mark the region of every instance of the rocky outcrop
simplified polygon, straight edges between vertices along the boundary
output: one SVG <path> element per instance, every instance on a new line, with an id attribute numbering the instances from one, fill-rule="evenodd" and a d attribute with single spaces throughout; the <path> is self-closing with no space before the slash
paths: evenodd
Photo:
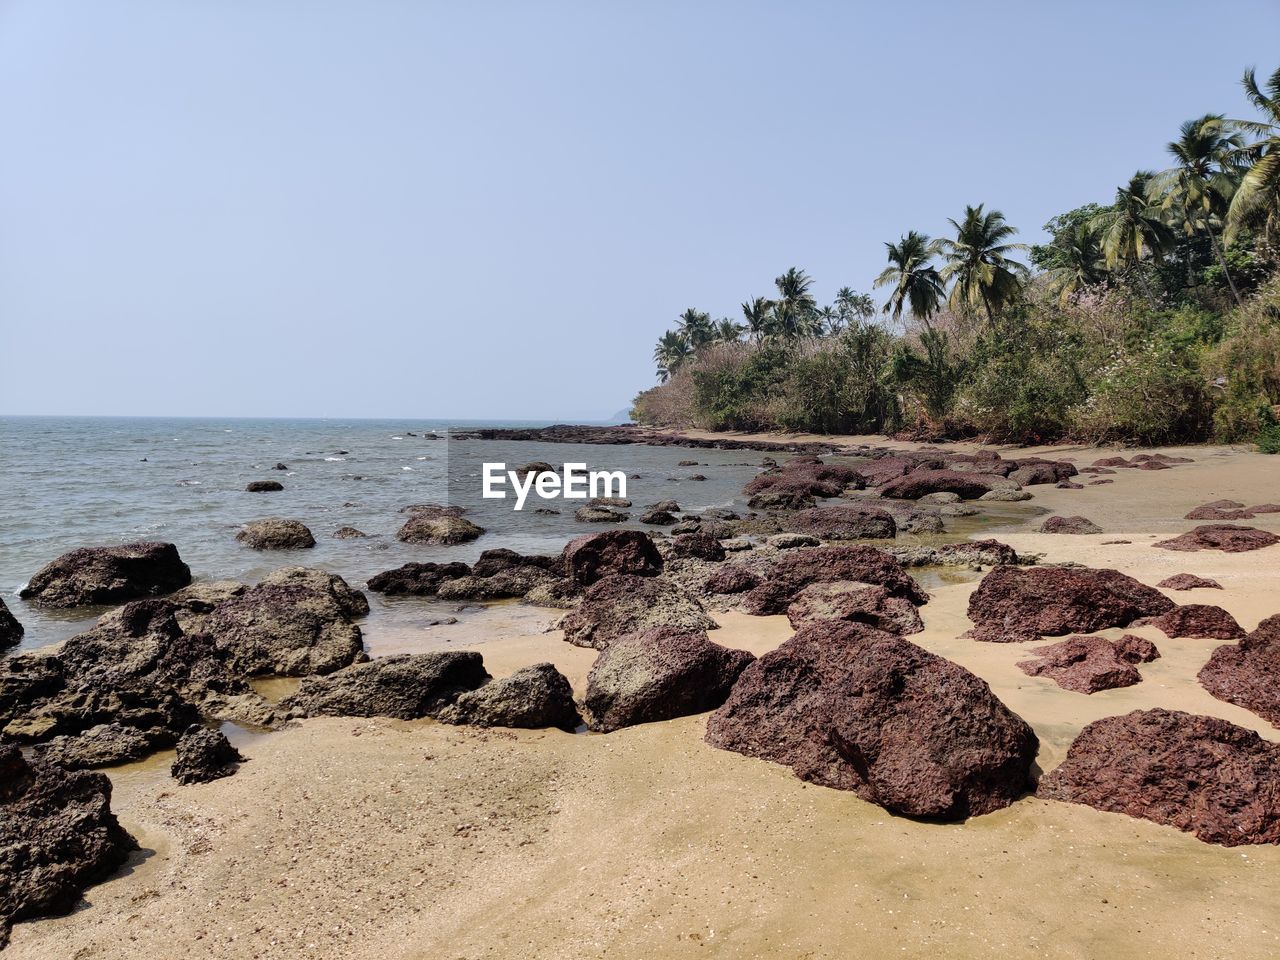
<path id="1" fill-rule="evenodd" d="M 1142 679 L 1134 664 L 1159 658 L 1159 652 L 1151 642 L 1128 634 L 1119 642 L 1096 636 L 1072 636 L 1060 642 L 1034 650 L 1037 659 L 1017 663 L 1018 668 L 1030 676 L 1041 676 L 1052 680 L 1064 689 L 1085 694 L 1137 684 Z"/>
<path id="2" fill-rule="evenodd" d="M 725 704 L 709 718 L 706 740 L 714 746 L 790 766 L 801 779 L 848 791 L 903 816 L 942 820 L 962 819 L 1005 807 L 1028 789 L 1038 742 L 1030 727 L 1000 702 L 983 681 L 956 664 L 932 654 L 902 638 L 860 624 L 821 622 L 807 625 L 777 649 L 761 657 L 743 672 Z"/>
<path id="3" fill-rule="evenodd" d="M 890 498 L 916 500 L 923 496 L 940 492 L 954 493 L 965 500 L 976 499 L 993 490 L 1019 490 L 1019 484 L 1013 480 L 1000 476 L 961 471 L 934 469 L 917 469 L 881 487 L 881 495 Z"/>
<path id="4" fill-rule="evenodd" d="M 1092 632 L 1111 627 L 1126 627 L 1140 618 L 1159 615 L 1173 609 L 1174 603 L 1158 591 L 1114 570 L 1078 568 L 999 566 L 986 575 L 970 598 L 967 613 L 975 625 L 969 635 L 975 639 L 990 642 L 1018 642 L 1078 632 Z"/>
<path id="5" fill-rule="evenodd" d="M 0 600 L 0 649 L 15 645 L 22 639 L 25 631 L 23 626 L 9 610 L 1 598 Z"/>
<path id="6" fill-rule="evenodd" d="M 1056 484 L 1076 475 L 1078 471 L 1074 465 L 1066 461 L 1052 461 L 1035 458 L 1026 458 L 1015 461 L 1017 466 L 1007 477 L 1021 486 L 1048 484 Z"/>
<path id="7" fill-rule="evenodd" d="M 993 539 L 964 541 L 933 547 L 929 546 L 891 547 L 887 551 L 905 567 L 934 565 L 980 567 L 995 566 L 1008 564 L 1015 565 L 1022 562 L 1013 547 Z"/>
<path id="8" fill-rule="evenodd" d="M 799 592 L 786 611 L 790 623 L 797 629 L 810 622 L 826 620 L 862 623 L 890 633 L 905 635 L 921 632 L 925 627 L 915 605 L 908 599 L 891 595 L 884 587 L 857 583 L 830 582 L 810 584 Z"/>
<path id="9" fill-rule="evenodd" d="M 665 510 L 651 509 L 641 515 L 639 522 L 650 525 L 668 526 L 676 524 L 678 521 L 675 515 Z"/>
<path id="10" fill-rule="evenodd" d="M 435 716 L 464 693 L 479 688 L 491 679 L 484 668 L 481 654 L 469 651 L 448 651 L 390 656 L 352 665 L 327 676 L 305 678 L 297 692 L 281 702 L 280 708 L 293 716 L 304 717 L 322 716 L 389 717 L 406 720 Z"/>
<path id="11" fill-rule="evenodd" d="M 507 678 L 491 681 L 476 689 L 461 693 L 453 703 L 439 711 L 437 719 L 445 723 L 532 729 L 557 728 L 572 732 L 583 722 L 574 702 L 572 688 L 567 678 L 550 663 L 539 663 L 519 670 Z"/>
<path id="12" fill-rule="evenodd" d="M 756 476 L 745 485 L 743 492 L 757 503 L 770 502 L 782 502 L 803 503 L 817 497 L 826 498 L 839 496 L 847 490 L 860 490 L 866 486 L 866 480 L 857 469 L 841 465 L 794 461 Z"/>
<path id="13" fill-rule="evenodd" d="M 670 556 L 674 558 L 691 558 L 714 562 L 725 560 L 726 552 L 719 539 L 707 533 L 696 532 L 677 535 L 670 541 L 668 548 Z"/>
<path id="14" fill-rule="evenodd" d="M 1199 526 L 1180 536 L 1153 544 L 1153 546 L 1172 551 L 1191 552 L 1211 549 L 1231 553 L 1257 550 L 1280 542 L 1280 536 L 1260 529 L 1229 524 L 1209 524 Z"/>
<path id="15" fill-rule="evenodd" d="M 260 581 L 260 586 L 289 586 L 302 587 L 327 596 L 335 602 L 345 615 L 354 618 L 368 615 L 370 608 L 366 596 L 360 591 L 353 588 L 340 576 L 320 569 L 297 566 L 276 569 Z"/>
<path id="16" fill-rule="evenodd" d="M 1103 533 L 1102 528 L 1087 518 L 1080 516 L 1063 517 L 1054 515 L 1048 518 L 1042 523 L 1039 531 L 1043 533 L 1088 535 Z"/>
<path id="17" fill-rule="evenodd" d="M 1143 623 L 1160 629 L 1170 638 L 1194 638 L 1228 640 L 1244 637 L 1246 633 L 1231 614 L 1216 605 L 1190 604 L 1177 607 L 1157 617 L 1151 618 Z"/>
<path id="18" fill-rule="evenodd" d="M 1087 805 L 1099 810 L 1120 813 L 1191 832 L 1202 841 L 1226 845 L 1280 843 L 1280 746 L 1261 739 L 1258 734 L 1220 719 L 1164 709 L 1150 709 L 1098 720 L 1086 726 L 1070 747 L 1065 761 L 1040 782 L 1037 794 L 1042 797 Z"/>
<path id="19" fill-rule="evenodd" d="M 1194 589 L 1223 589 L 1222 585 L 1215 579 L 1200 577 L 1186 572 L 1168 577 L 1156 585 L 1161 588 L 1182 591 Z"/>
<path id="20" fill-rule="evenodd" d="M 280 482 L 272 480 L 259 480 L 257 481 L 251 481 L 245 488 L 247 492 L 259 493 L 266 492 L 279 492 L 284 490 L 284 486 Z"/>
<path id="21" fill-rule="evenodd" d="M 785 518 L 783 524 L 784 532 L 809 535 L 826 541 L 873 539 L 892 539 L 896 536 L 897 526 L 894 517 L 889 511 L 869 504 L 851 504 L 847 505 L 826 506 L 803 510 Z"/>
<path id="22" fill-rule="evenodd" d="M 1261 514 L 1280 512 L 1280 504 L 1265 504 L 1250 506 L 1238 501 L 1223 499 L 1204 504 L 1187 513 L 1184 519 L 1195 520 L 1228 521 L 1252 519 Z"/>
<path id="23" fill-rule="evenodd" d="M 752 590 L 763 582 L 761 576 L 745 565 L 734 563 L 720 568 L 709 576 L 704 583 L 703 589 L 707 595 L 717 595 L 743 593 Z"/>
<path id="24" fill-rule="evenodd" d="M 891 596 L 904 597 L 921 606 L 928 601 L 928 595 L 891 555 L 871 547 L 858 545 L 851 546 L 798 549 L 785 552 L 761 572 L 762 582 L 747 593 L 743 601 L 743 610 L 754 615 L 784 614 L 801 590 L 813 583 L 842 581 L 883 586 Z"/>
<path id="25" fill-rule="evenodd" d="M 630 516 L 624 511 L 604 506 L 584 506 L 577 509 L 574 515 L 576 521 L 587 523 L 616 523 L 626 521 Z"/>
<path id="26" fill-rule="evenodd" d="M 57 736 L 46 742 L 35 745 L 32 752 L 43 760 L 59 764 L 69 769 L 90 769 L 139 760 L 172 744 L 174 740 L 174 732 L 166 728 L 142 729 L 117 723 L 106 723 L 94 726 L 78 734 Z"/>
<path id="27" fill-rule="evenodd" d="M 21 920 L 70 912 L 86 887 L 106 877 L 123 864 L 137 844 L 121 826 L 110 808 L 111 783 L 104 774 L 70 770 L 37 760 L 27 761 L 16 746 L 0 744 L 0 949 L 7 945 L 11 924 Z"/>
<path id="28" fill-rule="evenodd" d="M 236 535 L 236 540 L 256 550 L 274 550 L 307 549 L 315 546 L 315 540 L 311 531 L 301 521 L 279 518 L 267 518 L 246 524 Z"/>
<path id="29" fill-rule="evenodd" d="M 699 601 L 671 582 L 658 578 L 619 574 L 600 579 L 588 589 L 577 608 L 569 612 L 560 623 L 566 641 L 578 646 L 606 649 L 617 637 L 656 626 L 670 626 L 693 632 L 716 628 L 716 623 L 704 611 Z"/>
<path id="30" fill-rule="evenodd" d="M 1217 647 L 1198 675 L 1199 682 L 1216 698 L 1252 711 L 1276 726 L 1280 724 L 1280 615 L 1274 615 L 1261 622 L 1256 629 L 1238 643 Z"/>
<path id="31" fill-rule="evenodd" d="M 171 768 L 171 775 L 181 784 L 203 783 L 226 777 L 235 773 L 243 758 L 222 732 L 194 725 L 179 740 L 176 749 L 176 759 Z"/>
<path id="32" fill-rule="evenodd" d="M 565 546 L 561 555 L 566 576 L 586 587 L 609 575 L 624 574 L 639 576 L 655 576 L 663 572 L 664 562 L 651 537 L 642 531 L 628 530 L 613 530 L 576 537 Z"/>
<path id="33" fill-rule="evenodd" d="M 669 626 L 660 626 L 618 637 L 599 656 L 589 672 L 585 702 L 591 729 L 606 732 L 641 723 L 653 722 L 703 712 L 720 706 L 743 670 L 755 659 L 751 652 L 729 649 L 711 642 L 704 631 L 691 631 Z"/>
<path id="34" fill-rule="evenodd" d="M 161 596 L 191 583 L 191 572 L 172 543 L 137 542 L 118 546 L 81 548 L 62 555 L 36 573 L 18 595 L 37 605 L 61 608 L 89 605 L 121 603 L 133 599 Z"/>
<path id="35" fill-rule="evenodd" d="M 459 562 L 439 563 L 432 562 L 422 563 L 411 562 L 397 568 L 379 573 L 370 578 L 366 584 L 369 590 L 391 596 L 401 595 L 412 596 L 434 596 L 443 582 L 471 575 L 471 569 L 467 564 Z"/>
<path id="36" fill-rule="evenodd" d="M 482 535 L 485 530 L 464 517 L 445 513 L 437 513 L 433 511 L 420 511 L 412 514 L 396 535 L 400 541 L 413 544 L 448 545 L 456 545 L 473 541 Z"/>

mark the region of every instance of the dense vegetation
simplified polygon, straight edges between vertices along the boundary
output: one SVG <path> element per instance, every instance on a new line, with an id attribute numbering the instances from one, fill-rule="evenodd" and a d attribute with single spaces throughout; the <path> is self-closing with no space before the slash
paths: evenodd
<path id="1" fill-rule="evenodd" d="M 978 204 L 949 222 L 948 236 L 935 238 L 913 231 L 886 245 L 887 265 L 873 285 L 889 294 L 880 309 L 871 296 L 844 287 L 828 307 L 817 304 L 806 272 L 792 267 L 775 280 L 776 295 L 744 301 L 739 322 L 689 308 L 654 349 L 660 384 L 636 397 L 633 416 L 641 422 L 721 429 L 781 429 L 841 433 L 884 432 L 936 437 L 980 436 L 1009 441 L 1085 440 L 1154 443 L 1207 440 L 1251 441 L 1274 453 L 1280 446 L 1280 69 L 1260 86 L 1250 69 L 1241 83 L 1262 120 L 1241 120 L 1213 114 L 1187 121 L 1167 148 L 1168 169 L 1137 171 L 1107 204 L 1087 204 L 1046 223 L 1049 243 L 1030 247 L 1013 241 L 1017 232 L 998 210 Z"/>

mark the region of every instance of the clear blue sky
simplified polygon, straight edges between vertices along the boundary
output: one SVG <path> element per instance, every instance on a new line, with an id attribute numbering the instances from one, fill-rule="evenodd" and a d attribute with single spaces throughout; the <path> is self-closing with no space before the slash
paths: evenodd
<path id="1" fill-rule="evenodd" d="M 791 264 L 809 271 L 824 301 L 842 284 L 866 291 L 882 264 L 884 242 L 911 228 L 936 234 L 971 201 L 997 206 L 1033 241 L 1049 216 L 1091 200 L 1104 200 L 1136 168 L 1158 166 L 1180 120 L 1211 110 L 1247 114 L 1237 83 L 1245 65 L 1280 66 L 1280 3 L 1270 0 L 1213 7 L 1185 2 L 963 3 L 315 2 L 273 0 L 11 0 L 0 5 L 0 413 L 602 418 L 653 382 L 652 343 L 687 305 L 729 316 Z"/>

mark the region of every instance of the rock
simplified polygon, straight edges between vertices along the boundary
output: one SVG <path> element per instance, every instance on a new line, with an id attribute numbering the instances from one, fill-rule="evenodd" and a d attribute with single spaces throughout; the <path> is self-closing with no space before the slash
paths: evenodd
<path id="1" fill-rule="evenodd" d="M 628 508 L 632 506 L 632 501 L 623 497 L 611 497 L 595 497 L 589 500 L 587 504 L 588 507 L 607 507 Z"/>
<path id="2" fill-rule="evenodd" d="M 18 595 L 39 606 L 63 608 L 90 605 L 122 603 L 129 600 L 166 594 L 191 583 L 191 572 L 172 543 L 137 542 L 119 546 L 81 548 L 62 555 L 38 571 Z"/>
<path id="3" fill-rule="evenodd" d="M 692 631 L 670 626 L 659 626 L 618 637 L 597 658 L 588 675 L 585 703 L 592 730 L 607 732 L 641 723 L 654 722 L 702 712 L 721 706 L 741 672 L 756 658 L 745 650 L 728 649 L 710 641 L 704 631 Z"/>
<path id="4" fill-rule="evenodd" d="M 465 507 L 454 505 L 444 505 L 436 503 L 415 503 L 401 508 L 399 512 L 419 515 L 430 518 L 453 517 L 463 516 L 467 512 Z"/>
<path id="5" fill-rule="evenodd" d="M 1060 635 L 1078 632 L 1093 632 L 1110 627 L 1124 627 L 1143 617 L 1156 616 L 1173 609 L 1174 603 L 1158 591 L 1114 570 L 1081 568 L 999 566 L 988 573 L 970 597 L 968 615 L 975 625 L 968 635 L 978 640 L 990 642 L 1018 642 L 1038 639 L 1041 635 Z"/>
<path id="6" fill-rule="evenodd" d="M 1056 483 L 1065 481 L 1070 477 L 1077 475 L 1078 471 L 1074 465 L 1065 461 L 1050 461 L 1032 458 L 1015 461 L 1019 466 L 1007 476 L 1021 486 Z"/>
<path id="7" fill-rule="evenodd" d="M 787 609 L 786 613 L 792 626 L 797 629 L 809 622 L 827 620 L 863 623 L 889 633 L 905 635 L 921 632 L 925 627 L 915 605 L 906 598 L 893 596 L 882 586 L 843 582 L 810 584 L 800 591 Z"/>
<path id="8" fill-rule="evenodd" d="M 550 663 L 540 663 L 519 670 L 508 678 L 491 681 L 474 690 L 462 693 L 453 703 L 439 711 L 438 719 L 446 723 L 533 729 L 555 727 L 572 733 L 582 722 L 573 699 L 573 691 L 568 679 Z"/>
<path id="9" fill-rule="evenodd" d="M 1153 454 L 1140 454 L 1133 457 L 1129 465 L 1153 462 L 1161 463 L 1167 465 L 1175 465 L 1195 462 L 1192 458 L 1172 456 L 1161 453 Z"/>
<path id="10" fill-rule="evenodd" d="M 605 522 L 611 523 L 627 521 L 629 515 L 621 511 L 606 507 L 600 507 L 584 506 L 576 510 L 574 516 L 578 522 L 596 523 Z"/>
<path id="11" fill-rule="evenodd" d="M 692 474 L 685 478 L 691 481 L 695 481 L 702 482 L 707 480 L 707 476 L 700 474 Z"/>
<path id="12" fill-rule="evenodd" d="M 1026 490 L 1003 489 L 996 489 L 988 492 L 977 498 L 979 501 L 992 502 L 1017 502 L 1026 501 L 1032 499 L 1032 494 Z"/>
<path id="13" fill-rule="evenodd" d="M 940 565 L 978 567 L 1021 563 L 1015 550 L 1008 545 L 993 539 L 964 541 L 933 547 L 929 546 L 893 547 L 888 551 L 904 567 Z"/>
<path id="14" fill-rule="evenodd" d="M 736 563 L 722 567 L 714 572 L 705 582 L 703 589 L 708 594 L 713 595 L 743 593 L 760 585 L 763 581 L 759 575 L 747 567 Z"/>
<path id="15" fill-rule="evenodd" d="M 942 510 L 956 511 L 956 506 L 931 507 L 911 501 L 889 500 L 881 500 L 878 505 L 893 517 L 898 532 L 921 533 L 944 533 Z M 969 508 L 976 514 L 976 508 Z M 870 508 L 871 504 L 861 504 Z"/>
<path id="16" fill-rule="evenodd" d="M 316 590 L 302 584 L 273 584 L 264 582 L 219 605 L 209 616 L 206 628 L 229 666 L 238 673 L 247 676 L 281 675 L 294 676 L 328 673 L 351 664 L 364 655 L 361 629 L 349 620 L 348 607 L 330 593 Z"/>
<path id="17" fill-rule="evenodd" d="M 1276 726 L 1280 726 L 1280 658 L 1280 615 L 1274 615 L 1261 622 L 1255 630 L 1237 644 L 1220 646 L 1216 649 L 1198 675 L 1199 682 L 1216 698 L 1252 711 Z"/>
<path id="18" fill-rule="evenodd" d="M 863 489 L 867 482 L 859 471 L 847 466 L 792 461 L 783 467 L 756 476 L 745 485 L 743 492 L 751 498 L 753 508 L 758 501 L 762 506 L 767 502 L 790 502 L 801 503 L 807 500 L 810 506 L 814 497 L 835 497 L 849 489 Z"/>
<path id="19" fill-rule="evenodd" d="M 946 505 L 959 503 L 962 499 L 958 494 L 947 491 L 940 491 L 934 493 L 926 494 L 918 499 L 917 502 L 925 504 L 938 505 Z"/>
<path id="20" fill-rule="evenodd" d="M 677 518 L 671 513 L 663 510 L 654 509 L 644 512 L 640 518 L 641 523 L 653 525 L 664 525 L 668 526 L 677 523 Z"/>
<path id="21" fill-rule="evenodd" d="M 1161 657 L 1159 650 L 1152 641 L 1132 634 L 1126 634 L 1117 640 L 1112 642 L 1118 656 L 1123 660 L 1132 664 L 1151 662 Z"/>
<path id="22" fill-rule="evenodd" d="M 689 467 L 698 465 L 698 461 L 694 460 L 680 460 L 677 464 L 678 467 Z"/>
<path id="23" fill-rule="evenodd" d="M 800 511 L 786 518 L 784 524 L 787 532 L 805 534 L 825 540 L 891 539 L 895 537 L 897 528 L 894 518 L 888 511 L 869 505 L 858 504 L 820 507 Z"/>
<path id="24" fill-rule="evenodd" d="M 467 564 L 459 562 L 439 563 L 433 562 L 421 563 L 411 562 L 392 570 L 384 571 L 370 578 L 366 584 L 369 590 L 387 595 L 434 596 L 442 582 L 471 575 L 471 569 Z"/>
<path id="25" fill-rule="evenodd" d="M 1018 484 L 1005 477 L 939 469 L 915 470 L 896 480 L 891 481 L 881 488 L 881 495 L 888 498 L 916 500 L 923 496 L 940 492 L 950 492 L 965 500 L 976 499 L 993 490 L 1018 490 Z"/>
<path id="26" fill-rule="evenodd" d="M 397 539 L 403 542 L 416 544 L 455 545 L 473 541 L 486 532 L 483 528 L 460 516 L 452 515 L 436 515 L 430 512 L 414 512 L 397 533 Z"/>
<path id="27" fill-rule="evenodd" d="M 1187 573 L 1170 576 L 1156 585 L 1162 588 L 1181 591 L 1195 589 L 1223 589 L 1222 585 L 1216 580 L 1202 577 Z"/>
<path id="28" fill-rule="evenodd" d="M 315 546 L 315 540 L 310 530 L 301 521 L 278 518 L 268 518 L 247 523 L 236 536 L 236 540 L 256 550 L 278 550 L 311 548 Z"/>
<path id="29" fill-rule="evenodd" d="M 179 740 L 176 748 L 177 756 L 171 767 L 171 774 L 180 784 L 205 783 L 234 774 L 244 759 L 221 732 L 194 725 Z"/>
<path id="30" fill-rule="evenodd" d="M 926 604 L 928 596 L 891 555 L 867 546 L 860 545 L 793 550 L 786 552 L 771 564 L 759 585 L 749 591 L 744 598 L 743 609 L 753 615 L 784 614 L 800 591 L 812 583 L 843 581 L 884 586 L 891 596 L 905 597 L 916 604 Z"/>
<path id="31" fill-rule="evenodd" d="M 730 538 L 721 540 L 722 547 L 728 552 L 738 552 L 751 550 L 755 547 L 749 539 L 741 537 L 732 537 Z"/>
<path id="32" fill-rule="evenodd" d="M 110 810 L 111 782 L 104 774 L 69 770 L 37 760 L 27 761 L 16 746 L 0 744 L 0 949 L 8 942 L 10 926 L 19 920 L 68 913 L 77 903 L 83 890 L 121 867 L 137 845 Z"/>
<path id="33" fill-rule="evenodd" d="M 783 533 L 770 536 L 766 539 L 766 543 L 775 549 L 782 550 L 819 546 L 820 542 L 818 538 L 804 534 L 790 533 Z"/>
<path id="34" fill-rule="evenodd" d="M 1204 520 L 1225 521 L 1247 519 L 1253 518 L 1254 514 L 1238 501 L 1222 499 L 1201 505 L 1187 513 L 1184 518 L 1190 520 Z"/>
<path id="35" fill-rule="evenodd" d="M 552 465 L 546 462 L 540 461 L 533 461 L 516 468 L 516 472 L 522 481 L 526 479 L 529 474 L 534 474 L 536 483 L 536 477 L 546 473 L 559 475 L 557 469 Z"/>
<path id="36" fill-rule="evenodd" d="M 1173 539 L 1158 542 L 1152 545 L 1167 550 L 1189 552 L 1210 549 L 1231 553 L 1260 549 L 1280 542 L 1280 536 L 1255 528 L 1224 524 L 1211 524 L 1196 527 L 1191 531 Z"/>
<path id="37" fill-rule="evenodd" d="M 682 512 L 682 508 L 676 500 L 669 499 L 660 501 L 654 504 L 650 505 L 649 509 L 653 511 L 660 511 L 674 514 Z"/>
<path id="38" fill-rule="evenodd" d="M 741 519 L 739 514 L 732 510 L 724 507 L 710 507 L 703 510 L 702 517 L 705 520 L 734 521 Z"/>
<path id="39" fill-rule="evenodd" d="M 1176 607 L 1159 616 L 1148 619 L 1142 624 L 1159 628 L 1168 636 L 1174 638 L 1200 638 L 1225 640 L 1243 638 L 1246 633 L 1229 612 L 1217 606 L 1200 604 L 1191 604 Z"/>
<path id="40" fill-rule="evenodd" d="M 716 562 L 724 560 L 726 555 L 725 551 L 719 540 L 715 537 L 703 532 L 676 535 L 669 543 L 670 556 L 676 558 L 692 558 Z"/>
<path id="41" fill-rule="evenodd" d="M 260 580 L 260 585 L 275 586 L 298 586 L 326 595 L 335 601 L 345 615 L 353 618 L 367 615 L 371 609 L 366 596 L 360 591 L 352 588 L 341 576 L 317 569 L 298 566 L 279 568 Z"/>
<path id="42" fill-rule="evenodd" d="M 583 591 L 583 586 L 567 577 L 545 581 L 535 586 L 526 593 L 523 600 L 526 604 L 550 608 L 568 609 L 575 605 Z"/>
<path id="43" fill-rule="evenodd" d="M 1104 458 L 1094 461 L 1092 466 L 1096 468 L 1129 467 L 1131 464 L 1125 457 L 1115 456 L 1114 457 Z"/>
<path id="44" fill-rule="evenodd" d="M 1116 644 L 1106 638 L 1094 636 L 1071 636 L 1065 640 L 1034 650 L 1037 659 L 1017 663 L 1018 667 L 1029 676 L 1042 676 L 1053 680 L 1063 689 L 1088 694 L 1103 690 L 1129 686 L 1141 682 L 1141 676 L 1129 660 L 1122 656 Z"/>
<path id="45" fill-rule="evenodd" d="M 1065 761 L 1040 782 L 1037 794 L 1043 798 L 1083 804 L 1099 810 L 1126 814 L 1190 832 L 1202 841 L 1227 845 L 1280 842 L 1280 746 L 1261 739 L 1258 734 L 1220 719 L 1164 709 L 1151 709 L 1100 719 L 1086 726 L 1070 747 Z"/>
<path id="46" fill-rule="evenodd" d="M 34 747 L 34 752 L 40 759 L 61 765 L 69 769 L 89 769 L 139 760 L 173 743 L 172 731 L 149 731 L 116 723 L 95 725 L 79 734 L 58 736 Z"/>
<path id="47" fill-rule="evenodd" d="M 286 471 L 289 469 L 287 465 L 281 462 L 277 462 L 272 469 L 279 471 Z"/>
<path id="48" fill-rule="evenodd" d="M 614 574 L 626 574 L 638 576 L 655 576 L 663 572 L 664 562 L 651 537 L 642 531 L 626 530 L 613 530 L 574 538 L 566 545 L 561 554 L 566 575 L 577 583 L 588 586 L 607 576 Z"/>
<path id="49" fill-rule="evenodd" d="M 296 716 L 318 716 L 389 717 L 406 720 L 435 716 L 465 692 L 478 689 L 491 679 L 484 668 L 481 654 L 469 651 L 449 651 L 384 657 L 346 667 L 328 676 L 306 678 L 296 693 L 281 702 L 280 707 Z"/>
<path id="50" fill-rule="evenodd" d="M 659 578 L 619 574 L 603 578 L 589 588 L 576 609 L 569 612 L 561 622 L 565 640 L 573 645 L 605 649 L 617 637 L 654 626 L 673 626 L 689 631 L 714 629 L 717 623 L 704 613 L 701 603 L 674 584 Z"/>
<path id="51" fill-rule="evenodd" d="M 1055 534 L 1099 534 L 1103 532 L 1099 526 L 1083 516 L 1064 517 L 1055 515 L 1046 519 L 1040 527 L 1040 532 Z"/>
<path id="52" fill-rule="evenodd" d="M 284 490 L 283 484 L 277 481 L 271 480 L 259 480 L 257 481 L 251 481 L 245 488 L 247 492 L 261 493 L 262 492 L 279 492 Z"/>
<path id="53" fill-rule="evenodd" d="M 21 640 L 25 632 L 22 624 L 14 617 L 5 604 L 0 598 L 0 649 L 15 645 Z"/>
<path id="54" fill-rule="evenodd" d="M 364 538 L 368 535 L 353 526 L 343 526 L 334 531 L 332 538 L 342 540 Z"/>
<path id="55" fill-rule="evenodd" d="M 486 577 L 478 576 L 467 576 L 447 580 L 439 584 L 436 594 L 441 600 L 479 600 L 484 601 L 524 597 L 536 587 L 557 577 L 549 570 L 533 565 L 504 568 Z"/>
<path id="56" fill-rule="evenodd" d="M 761 510 L 795 510 L 811 508 L 815 505 L 815 498 L 807 493 L 793 490 L 781 489 L 772 489 L 751 496 L 748 502 L 749 508 Z"/>
<path id="57" fill-rule="evenodd" d="M 1007 709 L 991 692 L 987 684 L 958 665 L 930 653 L 904 639 L 857 623 L 818 622 L 805 626 L 775 650 L 762 656 L 743 672 L 725 704 L 708 720 L 706 739 L 710 745 L 790 766 L 801 780 L 850 791 L 899 815 L 936 820 L 962 819 L 1006 807 L 1029 788 L 1038 742 L 1029 725 Z"/>

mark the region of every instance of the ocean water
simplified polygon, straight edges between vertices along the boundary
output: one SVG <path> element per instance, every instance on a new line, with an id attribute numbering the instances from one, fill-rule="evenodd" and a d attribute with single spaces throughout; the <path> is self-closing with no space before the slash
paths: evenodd
<path id="1" fill-rule="evenodd" d="M 518 514 L 510 501 L 481 499 L 481 463 L 502 461 L 512 468 L 532 460 L 587 463 L 589 468 L 625 471 L 634 527 L 642 505 L 673 497 L 690 513 L 714 506 L 745 507 L 740 490 L 766 455 L 749 451 L 695 450 L 634 445 L 585 445 L 446 439 L 448 427 L 472 428 L 482 423 L 429 420 L 87 418 L 0 418 L 0 594 L 27 630 L 19 650 L 59 641 L 88 627 L 101 610 L 49 611 L 19 600 L 16 592 L 46 563 L 72 548 L 147 540 L 173 541 L 196 579 L 256 580 L 278 567 L 300 563 L 336 572 L 359 588 L 370 575 L 412 561 L 474 560 L 485 548 L 508 547 L 523 552 L 557 552 L 571 537 L 611 526 L 576 522 L 572 511 L 584 501 L 530 502 Z M 424 598 L 386 598 L 370 593 L 372 612 L 362 625 L 371 649 L 405 649 L 404 635 L 415 631 L 425 649 L 467 636 L 466 622 L 497 629 L 541 629 L 554 617 L 541 610 L 534 620 L 515 610 L 487 614 Z M 403 544 L 395 539 L 408 504 L 458 502 L 487 533 L 471 544 L 448 547 Z M 270 516 L 302 520 L 314 533 L 318 545 L 309 550 L 257 552 L 235 541 L 235 534 L 245 522 Z M 244 490 L 248 481 L 278 479 L 285 491 L 255 495 Z M 367 539 L 337 540 L 330 535 L 346 524 L 364 531 Z M 459 626 L 424 627 L 430 621 L 453 615 L 464 622 Z M 545 504 L 562 513 L 539 516 L 532 509 Z M 698 460 L 699 467 L 678 467 L 680 460 Z M 528 426 L 512 421 L 485 426 Z M 280 461 L 287 471 L 270 469 Z"/>

